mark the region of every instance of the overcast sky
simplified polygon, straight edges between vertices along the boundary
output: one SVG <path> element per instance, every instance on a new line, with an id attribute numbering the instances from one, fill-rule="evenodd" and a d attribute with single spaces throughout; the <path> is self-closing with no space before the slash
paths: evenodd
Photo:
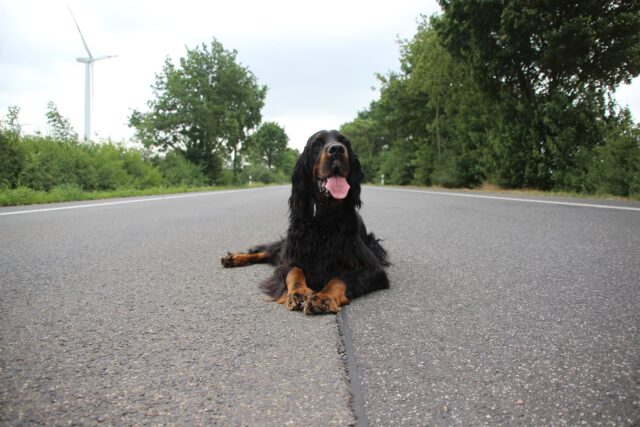
<path id="1" fill-rule="evenodd" d="M 128 117 L 133 109 L 146 111 L 146 102 L 153 96 L 150 87 L 168 55 L 175 61 L 186 54 L 186 47 L 192 48 L 216 38 L 227 50 L 238 50 L 238 61 L 249 68 L 263 85 L 269 88 L 262 120 L 276 121 L 284 127 L 294 147 L 301 148 L 310 134 L 320 129 L 336 128 L 350 120 L 378 96 L 376 74 L 398 69 L 399 59 L 398 39 L 410 38 L 415 32 L 420 14 L 430 15 L 440 11 L 436 0 L 416 0 L 380 1 L 350 0 L 313 2 L 281 0 L 263 1 L 252 0 L 210 1 L 185 0 L 168 2 L 140 0 L 81 1 L 75 0 L 0 0 L 0 116 L 4 118 L 10 104 L 21 107 L 20 120 L 26 132 L 47 131 L 45 115 L 47 101 L 53 101 L 79 134 L 83 134 L 84 88 L 84 65 L 76 62 L 75 57 L 87 55 L 67 7 L 72 9 L 94 56 L 114 54 L 119 57 L 96 62 L 92 126 L 93 138 L 129 139 L 134 132 L 127 126 Z M 622 87 L 618 92 L 618 102 L 631 108 L 637 122 L 640 118 L 640 84 L 637 78 L 633 85 Z"/>

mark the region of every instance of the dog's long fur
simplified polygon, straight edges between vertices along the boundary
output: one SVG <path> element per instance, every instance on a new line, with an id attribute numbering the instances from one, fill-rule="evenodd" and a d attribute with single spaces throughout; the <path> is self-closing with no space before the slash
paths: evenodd
<path id="1" fill-rule="evenodd" d="M 340 306 L 361 295 L 376 290 L 388 288 L 389 282 L 384 267 L 389 265 L 387 254 L 374 234 L 368 232 L 358 211 L 361 205 L 360 195 L 363 176 L 360 164 L 347 137 L 336 131 L 319 131 L 311 137 L 296 164 L 292 177 L 292 189 L 289 201 L 289 226 L 285 238 L 273 243 L 255 246 L 246 253 L 229 254 L 221 260 L 224 267 L 235 267 L 261 262 L 268 262 L 276 267 L 272 276 L 261 284 L 261 289 L 275 300 L 287 304 L 288 309 L 302 309 L 309 314 L 338 311 Z M 350 187 L 345 199 L 335 199 L 319 184 L 328 175 L 344 176 Z M 299 286 L 310 290 L 296 296 Z M 336 153 L 328 154 L 333 145 Z"/>

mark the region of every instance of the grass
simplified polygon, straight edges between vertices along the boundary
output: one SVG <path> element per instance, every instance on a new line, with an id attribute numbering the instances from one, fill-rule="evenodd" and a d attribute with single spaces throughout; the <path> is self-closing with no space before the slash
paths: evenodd
<path id="1" fill-rule="evenodd" d="M 208 191 L 217 191 L 230 189 L 249 188 L 248 186 L 218 186 L 196 187 L 179 186 L 177 187 L 155 187 L 144 189 L 121 189 L 106 191 L 98 191 L 88 192 L 75 185 L 63 185 L 54 188 L 49 191 L 38 191 L 24 187 L 19 187 L 15 189 L 0 189 L 0 206 L 10 206 L 53 203 L 58 202 L 78 201 L 141 196 Z M 261 186 L 264 184 L 254 184 L 253 187 Z"/>

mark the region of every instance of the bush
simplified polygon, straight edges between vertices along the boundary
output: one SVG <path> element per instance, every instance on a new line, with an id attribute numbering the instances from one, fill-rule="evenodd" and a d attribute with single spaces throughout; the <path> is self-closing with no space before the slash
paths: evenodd
<path id="1" fill-rule="evenodd" d="M 282 182 L 282 177 L 278 175 L 275 171 L 271 170 L 265 166 L 261 165 L 247 165 L 243 170 L 241 174 L 240 179 L 242 183 L 255 182 L 259 182 L 267 184 L 271 183 Z"/>
<path id="2" fill-rule="evenodd" d="M 99 145 L 93 145 L 89 148 L 95 161 L 95 168 L 94 172 L 96 185 L 89 190 L 113 190 L 121 187 L 127 184 L 129 180 L 128 174 L 124 169 L 122 156 L 119 148 L 112 144 L 101 144 Z"/>
<path id="3" fill-rule="evenodd" d="M 11 206 L 20 205 L 28 201 L 31 203 L 39 203 L 34 197 L 37 192 L 27 187 L 18 187 L 14 189 L 9 189 L 0 191 L 0 206 Z"/>
<path id="4" fill-rule="evenodd" d="M 621 132 L 615 128 L 607 135 L 605 144 L 594 148 L 589 161 L 585 184 L 587 191 L 603 194 L 611 194 L 619 196 L 640 196 L 640 129 L 636 128 Z"/>
<path id="5" fill-rule="evenodd" d="M 208 182 L 204 176 L 201 168 L 185 159 L 181 153 L 172 150 L 163 158 L 157 160 L 158 168 L 164 179 L 167 185 L 174 186 L 204 186 Z"/>
<path id="6" fill-rule="evenodd" d="M 145 189 L 162 185 L 164 182 L 163 178 L 159 171 L 149 162 L 144 160 L 141 152 L 131 149 L 127 150 L 121 149 L 121 156 L 123 160 L 123 168 L 128 176 L 128 181 L 123 187 L 130 188 Z"/>
<path id="7" fill-rule="evenodd" d="M 55 187 L 67 185 L 71 185 L 86 191 L 111 190 L 122 188 L 133 188 L 142 189 L 164 185 L 165 180 L 159 170 L 146 160 L 138 150 L 127 148 L 110 143 L 96 144 L 81 144 L 71 141 L 59 141 L 41 137 L 24 137 L 20 143 L 22 150 L 23 161 L 17 174 L 17 179 L 5 178 L 8 187 L 22 186 L 41 191 L 49 191 Z M 9 149 L 2 152 L 8 153 Z"/>
<path id="8" fill-rule="evenodd" d="M 35 190 L 42 190 L 47 191 L 60 184 L 82 184 L 78 174 L 79 169 L 90 168 L 90 165 L 82 164 L 89 158 L 80 156 L 77 144 L 57 142 L 48 138 L 36 137 L 24 137 L 21 143 L 25 153 L 25 163 L 18 176 L 17 185 L 31 188 Z"/>
<path id="9" fill-rule="evenodd" d="M 10 132 L 4 132 L 0 131 L 0 188 L 14 188 L 17 183 L 18 175 L 24 162 L 22 150 L 20 148 L 18 136 Z"/>
<path id="10" fill-rule="evenodd" d="M 83 199 L 84 190 L 76 184 L 62 184 L 51 189 L 48 194 L 48 201 L 51 202 L 56 201 L 79 200 Z"/>

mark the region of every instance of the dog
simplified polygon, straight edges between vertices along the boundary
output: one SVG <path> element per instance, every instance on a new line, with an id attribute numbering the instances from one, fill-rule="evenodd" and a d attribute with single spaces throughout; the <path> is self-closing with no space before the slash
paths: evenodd
<path id="1" fill-rule="evenodd" d="M 243 253 L 229 253 L 220 260 L 225 268 L 240 267 L 258 263 L 268 263 L 275 266 L 274 274 L 260 285 L 263 291 L 275 301 L 286 306 L 290 310 L 301 310 L 306 314 L 336 313 L 353 299 L 369 292 L 389 288 L 389 281 L 384 268 L 390 265 L 387 253 L 373 233 L 368 233 L 361 217 L 358 212 L 361 205 L 361 183 L 364 178 L 360 164 L 348 138 L 336 130 L 322 130 L 311 136 L 296 163 L 292 176 L 292 187 L 289 199 L 289 224 L 286 237 L 272 243 L 258 245 Z"/>

